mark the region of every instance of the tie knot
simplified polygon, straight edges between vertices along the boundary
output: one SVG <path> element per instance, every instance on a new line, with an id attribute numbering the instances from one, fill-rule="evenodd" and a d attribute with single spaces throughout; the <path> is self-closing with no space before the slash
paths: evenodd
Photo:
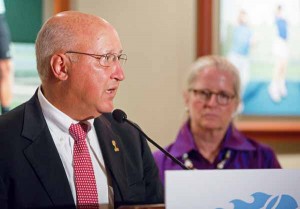
<path id="1" fill-rule="evenodd" d="M 69 132 L 71 136 L 72 136 L 75 141 L 78 141 L 85 140 L 87 133 L 88 129 L 88 125 L 84 123 L 79 123 L 75 124 L 71 124 L 70 129 L 69 127 Z"/>

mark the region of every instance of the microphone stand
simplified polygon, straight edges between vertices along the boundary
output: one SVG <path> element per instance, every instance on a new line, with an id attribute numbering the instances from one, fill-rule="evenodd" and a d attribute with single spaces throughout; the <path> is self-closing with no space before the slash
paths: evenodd
<path id="1" fill-rule="evenodd" d="M 138 130 L 146 139 L 161 151 L 168 157 L 174 161 L 172 162 L 176 162 L 182 169 L 187 170 L 191 170 L 188 168 L 181 162 L 173 156 L 159 145 L 145 134 L 137 125 L 126 118 L 123 118 L 123 120 L 127 122 Z"/>

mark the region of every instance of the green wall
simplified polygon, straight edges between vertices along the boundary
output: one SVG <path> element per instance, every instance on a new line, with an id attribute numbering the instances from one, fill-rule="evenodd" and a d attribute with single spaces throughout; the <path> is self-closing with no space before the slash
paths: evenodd
<path id="1" fill-rule="evenodd" d="M 6 8 L 6 16 L 11 32 L 12 42 L 19 42 L 34 43 L 38 32 L 42 24 L 42 0 L 4 0 Z"/>

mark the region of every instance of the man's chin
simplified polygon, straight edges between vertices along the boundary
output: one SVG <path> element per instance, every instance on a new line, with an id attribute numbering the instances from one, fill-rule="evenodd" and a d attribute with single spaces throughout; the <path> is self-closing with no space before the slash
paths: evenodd
<path id="1" fill-rule="evenodd" d="M 100 107 L 98 112 L 101 113 L 111 113 L 114 109 L 114 105 L 112 104 L 109 104 L 105 105 L 101 107 Z"/>

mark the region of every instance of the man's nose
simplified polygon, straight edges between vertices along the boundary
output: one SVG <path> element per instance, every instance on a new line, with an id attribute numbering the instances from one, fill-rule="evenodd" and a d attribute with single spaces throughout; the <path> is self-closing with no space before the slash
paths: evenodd
<path id="1" fill-rule="evenodd" d="M 122 67 L 120 62 L 118 60 L 115 64 L 112 75 L 111 75 L 113 79 L 115 79 L 119 81 L 121 81 L 125 79 L 125 77 L 124 68 Z"/>

